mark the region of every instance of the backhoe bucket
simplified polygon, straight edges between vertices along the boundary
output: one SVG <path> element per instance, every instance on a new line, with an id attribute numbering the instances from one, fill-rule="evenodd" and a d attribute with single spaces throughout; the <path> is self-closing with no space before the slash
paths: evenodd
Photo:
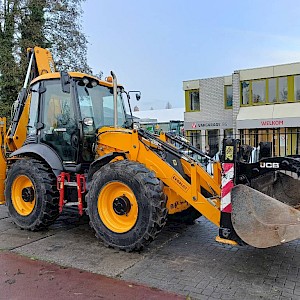
<path id="1" fill-rule="evenodd" d="M 241 239 L 248 244 L 258 248 L 266 248 L 282 244 L 300 238 L 300 211 L 254 189 L 244 185 L 237 185 L 232 190 L 231 198 L 232 204 L 232 223 L 236 232 Z"/>

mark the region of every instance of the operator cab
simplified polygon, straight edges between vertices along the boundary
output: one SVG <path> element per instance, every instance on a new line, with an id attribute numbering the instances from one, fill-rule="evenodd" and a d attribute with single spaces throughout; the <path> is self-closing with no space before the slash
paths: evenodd
<path id="1" fill-rule="evenodd" d="M 31 86 L 31 99 L 29 109 L 29 119 L 27 129 L 27 137 L 25 143 L 37 143 L 46 144 L 56 152 L 63 162 L 64 166 L 70 165 L 89 164 L 94 160 L 95 154 L 93 150 L 96 139 L 97 130 L 105 126 L 114 126 L 114 106 L 113 87 L 111 83 L 104 81 L 100 81 L 93 77 L 79 73 L 62 74 L 61 79 L 57 74 L 59 73 L 53 73 L 51 77 L 47 74 L 36 78 Z M 119 85 L 117 93 L 117 127 L 127 127 L 128 122 L 123 98 L 127 95 Z M 65 74 L 67 74 L 67 80 Z"/>

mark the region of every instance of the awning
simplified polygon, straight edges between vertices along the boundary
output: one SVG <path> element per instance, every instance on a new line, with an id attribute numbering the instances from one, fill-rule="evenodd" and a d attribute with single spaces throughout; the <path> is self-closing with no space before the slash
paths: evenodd
<path id="1" fill-rule="evenodd" d="M 237 129 L 264 128 L 294 127 L 300 127 L 300 103 L 287 103 L 283 104 L 265 105 L 260 105 L 248 107 L 241 107 L 238 114 L 237 119 Z"/>

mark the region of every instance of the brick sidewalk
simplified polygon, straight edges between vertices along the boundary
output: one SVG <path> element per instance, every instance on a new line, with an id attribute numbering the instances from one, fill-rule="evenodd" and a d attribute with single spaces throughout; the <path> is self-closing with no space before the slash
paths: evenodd
<path id="1" fill-rule="evenodd" d="M 300 240 L 295 241 L 275 247 L 264 249 L 259 249 L 248 246 L 234 247 L 217 243 L 214 239 L 219 230 L 202 216 L 195 225 L 189 227 L 183 234 L 169 242 L 157 251 L 149 253 L 146 259 L 140 261 L 120 275 L 123 280 L 130 280 L 188 296 L 193 299 L 208 300 L 218 299 L 255 300 L 259 299 L 270 300 L 278 299 L 283 300 L 300 300 Z"/>
<path id="2" fill-rule="evenodd" d="M 280 246 L 266 249 L 257 249 L 249 246 L 235 247 L 218 244 L 215 239 L 219 229 L 202 217 L 192 226 L 186 226 L 168 223 L 156 240 L 140 253 L 128 253 L 107 248 L 95 238 L 86 218 L 79 218 L 73 215 L 66 215 L 59 218 L 48 230 L 40 232 L 30 232 L 18 229 L 7 216 L 7 209 L 0 205 L 0 250 L 23 255 L 43 261 L 50 261 L 62 266 L 104 275 L 109 277 L 121 279 L 130 282 L 175 293 L 195 299 L 206 300 L 220 299 L 253 300 L 259 299 L 268 300 L 300 300 L 300 240 L 284 244 Z M 54 289 L 51 280 L 46 276 L 49 287 Z M 81 293 L 71 299 L 80 299 Z M 0 261 L 0 272 L 4 269 Z M 22 274 L 14 276 L 19 280 Z M 79 293 L 76 288 L 72 292 Z M 13 274 L 18 274 L 17 268 Z M 24 285 L 28 284 L 24 279 Z M 5 286 L 9 285 L 9 280 Z"/>

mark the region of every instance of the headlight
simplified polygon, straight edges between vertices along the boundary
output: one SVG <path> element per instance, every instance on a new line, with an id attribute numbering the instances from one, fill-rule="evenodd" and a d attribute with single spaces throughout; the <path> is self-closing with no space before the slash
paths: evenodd
<path id="1" fill-rule="evenodd" d="M 133 129 L 139 129 L 140 128 L 140 124 L 138 123 L 133 123 Z"/>

